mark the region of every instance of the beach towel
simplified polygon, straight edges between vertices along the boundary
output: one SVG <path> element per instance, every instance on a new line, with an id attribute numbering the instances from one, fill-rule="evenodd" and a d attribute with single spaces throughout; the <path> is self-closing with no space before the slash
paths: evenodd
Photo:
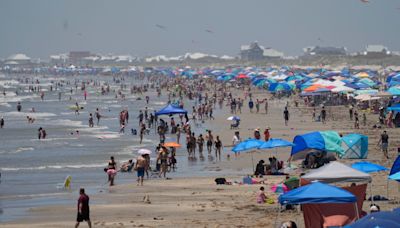
<path id="1" fill-rule="evenodd" d="M 356 215 L 355 211 L 354 204 L 306 204 L 302 206 L 305 225 L 308 228 L 317 228 L 335 226 L 343 226 L 352 222 L 356 220 Z M 363 201 L 364 203 L 366 188 L 367 190 L 367 184 L 357 185 L 359 186 L 347 187 L 342 188 L 354 194 L 357 198 L 357 204 L 359 213 L 361 216 Z"/>

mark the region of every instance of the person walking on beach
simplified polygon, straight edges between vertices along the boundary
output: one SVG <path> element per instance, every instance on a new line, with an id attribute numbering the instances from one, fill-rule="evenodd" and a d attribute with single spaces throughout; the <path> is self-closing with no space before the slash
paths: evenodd
<path id="1" fill-rule="evenodd" d="M 76 228 L 79 226 L 80 222 L 86 221 L 88 224 L 89 228 L 91 228 L 90 214 L 89 205 L 89 196 L 85 194 L 85 190 L 86 189 L 82 188 L 80 190 L 80 196 L 78 200 L 77 209 L 77 217 L 75 227 Z"/>
<path id="2" fill-rule="evenodd" d="M 20 112 L 21 112 L 22 106 L 20 102 L 18 102 L 17 105 L 17 111 Z"/>
<path id="3" fill-rule="evenodd" d="M 97 120 L 97 126 L 98 126 L 100 121 L 101 115 L 99 111 L 99 108 L 96 108 L 95 116 Z"/>
<path id="4" fill-rule="evenodd" d="M 349 114 L 350 120 L 353 120 L 353 107 L 354 106 L 350 105 L 349 110 Z"/>
<path id="5" fill-rule="evenodd" d="M 90 113 L 89 116 L 89 120 L 88 121 L 90 129 L 91 128 L 95 127 L 94 126 L 94 122 L 92 113 Z"/>
<path id="6" fill-rule="evenodd" d="M 256 100 L 256 113 L 259 113 L 260 106 L 260 102 L 257 98 Z"/>
<path id="7" fill-rule="evenodd" d="M 251 114 L 253 111 L 254 103 L 252 99 L 250 97 L 249 103 L 248 103 Z"/>
<path id="8" fill-rule="evenodd" d="M 135 170 L 137 171 L 137 178 L 138 176 L 137 183 L 138 187 L 140 183 L 141 186 L 143 186 L 143 182 L 144 178 L 145 170 L 147 167 L 148 166 L 146 158 L 142 155 L 139 155 L 139 156 L 136 161 L 136 163 L 134 169 Z"/>
<path id="9" fill-rule="evenodd" d="M 381 133 L 381 137 L 378 143 L 378 147 L 380 143 L 381 144 L 381 148 L 384 155 L 386 159 L 389 159 L 388 152 L 389 137 L 386 131 L 384 131 L 382 135 Z"/>
<path id="10" fill-rule="evenodd" d="M 203 154 L 203 150 L 204 142 L 205 141 L 202 135 L 201 133 L 197 139 L 198 148 L 199 152 L 200 159 L 204 158 Z"/>
<path id="11" fill-rule="evenodd" d="M 285 126 L 288 126 L 289 118 L 290 116 L 287 106 L 286 106 L 284 111 L 283 114 L 285 122 Z"/>
<path id="12" fill-rule="evenodd" d="M 216 136 L 215 147 L 215 153 L 216 159 L 222 160 L 221 159 L 221 155 L 222 143 L 220 139 L 219 140 L 219 136 Z"/>
<path id="13" fill-rule="evenodd" d="M 321 112 L 321 120 L 324 125 L 326 122 L 326 111 L 324 106 L 323 105 Z"/>
<path id="14" fill-rule="evenodd" d="M 209 131 L 208 129 L 208 134 L 206 136 L 206 141 L 208 142 L 206 142 L 208 154 L 210 157 L 211 153 L 213 144 L 213 136 L 210 129 Z"/>
<path id="15" fill-rule="evenodd" d="M 240 134 L 239 136 L 239 131 L 236 131 L 234 134 L 234 135 L 232 139 L 232 145 L 233 147 L 240 143 L 241 141 Z M 235 157 L 239 156 L 240 154 L 240 152 L 236 152 L 238 153 L 235 153 Z"/>
<path id="16" fill-rule="evenodd" d="M 265 110 L 265 114 L 268 114 L 268 99 L 265 99 L 265 103 L 264 106 Z"/>
<path id="17" fill-rule="evenodd" d="M 114 184 L 114 180 L 117 172 L 116 169 L 117 165 L 115 161 L 113 156 L 111 156 L 109 161 L 108 164 L 107 171 L 108 177 L 108 181 L 110 184 L 110 186 L 113 186 Z"/>
<path id="18" fill-rule="evenodd" d="M 0 128 L 3 128 L 5 123 L 4 119 L 5 118 L 1 117 L 0 122 Z"/>
<path id="19" fill-rule="evenodd" d="M 166 174 L 168 166 L 168 152 L 166 148 L 167 147 L 162 146 L 160 149 L 160 151 L 157 158 L 157 164 L 159 161 L 160 165 L 160 168 L 159 177 L 164 176 L 162 177 L 166 178 Z"/>

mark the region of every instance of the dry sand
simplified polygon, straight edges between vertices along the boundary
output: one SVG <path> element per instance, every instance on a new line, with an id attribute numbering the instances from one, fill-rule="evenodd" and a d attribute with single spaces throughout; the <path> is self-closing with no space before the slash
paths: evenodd
<path id="1" fill-rule="evenodd" d="M 103 202 L 91 205 L 91 216 L 94 227 L 245 227 L 273 227 L 277 216 L 277 204 L 269 205 L 259 205 L 255 203 L 255 194 L 261 185 L 229 185 L 217 186 L 214 181 L 216 177 L 188 178 L 181 178 L 170 180 L 152 179 L 145 182 L 145 186 L 139 187 L 134 184 L 118 185 L 111 188 L 107 187 L 105 191 L 91 196 L 91 202 Z M 390 167 L 397 155 L 397 149 L 399 145 L 399 130 L 387 129 L 390 137 L 390 161 L 384 160 L 382 154 L 376 146 L 381 130 L 374 130 L 370 127 L 377 119 L 377 115 L 367 114 L 368 126 L 357 130 L 353 129 L 353 123 L 348 118 L 348 112 L 346 107 L 331 107 L 335 122 L 330 117 L 326 125 L 311 120 L 311 108 L 307 108 L 302 105 L 297 108 L 290 102 L 291 117 L 289 126 L 284 126 L 282 114 L 286 99 L 269 101 L 269 114 L 265 115 L 263 103 L 260 108 L 260 113 L 249 113 L 246 102 L 240 116 L 242 121 L 239 129 L 242 139 L 253 136 L 253 128 L 260 128 L 262 132 L 267 126 L 271 128 L 271 138 L 283 138 L 291 141 L 295 135 L 317 130 L 335 130 L 341 133 L 358 132 L 369 136 L 369 153 L 368 160 Z M 29 218 L 1 224 L 2 227 L 73 227 L 76 216 L 76 201 L 72 201 L 70 206 L 47 206 L 31 209 Z M 242 153 L 239 158 L 234 158 L 206 166 L 211 170 L 222 170 L 227 169 L 242 170 L 244 176 L 251 165 L 251 155 Z M 234 130 L 229 129 L 230 122 L 225 119 L 231 114 L 224 109 L 213 122 L 213 130 L 215 135 L 220 135 L 226 147 L 230 145 Z M 391 182 L 389 188 L 391 201 L 379 204 L 383 210 L 398 207 L 399 190 L 397 182 Z M 373 175 L 374 194 L 386 195 L 387 173 L 383 172 Z M 283 212 L 280 217 L 280 221 L 291 219 L 297 222 L 299 227 L 303 227 L 302 213 L 298 212 Z M 269 196 L 276 199 L 277 195 L 268 191 L 272 185 L 283 180 L 283 176 L 267 176 L 265 187 Z M 253 153 L 255 162 L 261 159 L 267 160 L 268 156 L 277 153 L 273 150 Z M 278 159 L 286 160 L 289 156 L 289 148 L 277 150 Z M 254 91 L 254 98 L 266 98 L 265 92 Z M 242 177 L 237 176 L 225 177 L 230 181 L 240 181 Z M 148 194 L 151 204 L 144 203 L 143 199 Z M 365 201 L 363 210 L 368 210 L 369 201 Z M 234 97 L 243 92 L 234 90 Z M 341 160 L 341 162 L 350 163 L 356 160 Z M 328 117 L 332 116 L 328 108 Z M 88 226 L 82 222 L 81 227 Z"/>

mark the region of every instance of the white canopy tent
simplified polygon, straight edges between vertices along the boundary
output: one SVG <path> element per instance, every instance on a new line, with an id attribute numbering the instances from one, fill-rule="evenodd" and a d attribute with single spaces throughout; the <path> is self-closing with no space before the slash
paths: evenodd
<path id="1" fill-rule="evenodd" d="M 312 181 L 317 180 L 325 183 L 344 182 L 371 182 L 372 178 L 369 174 L 359 171 L 337 161 L 333 161 L 315 170 L 310 171 L 310 172 L 300 178 Z"/>

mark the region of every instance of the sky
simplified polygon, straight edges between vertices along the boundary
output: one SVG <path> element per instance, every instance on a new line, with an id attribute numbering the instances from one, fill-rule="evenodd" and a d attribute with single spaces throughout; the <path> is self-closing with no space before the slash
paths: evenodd
<path id="1" fill-rule="evenodd" d="M 105 54 L 128 54 L 140 57 L 158 55 L 176 56 L 189 52 L 200 52 L 219 55 L 225 54 L 235 56 L 240 53 L 240 46 L 255 41 L 264 46 L 274 48 L 288 55 L 301 55 L 304 47 L 317 45 L 324 46 L 346 46 L 350 52 L 361 51 L 369 44 L 383 44 L 391 50 L 400 50 L 400 0 L 370 0 L 369 4 L 357 0 L 151 0 L 0 0 L 0 59 L 15 53 L 24 53 L 31 57 L 46 59 L 52 54 L 66 53 L 70 51 L 88 51 Z"/>

